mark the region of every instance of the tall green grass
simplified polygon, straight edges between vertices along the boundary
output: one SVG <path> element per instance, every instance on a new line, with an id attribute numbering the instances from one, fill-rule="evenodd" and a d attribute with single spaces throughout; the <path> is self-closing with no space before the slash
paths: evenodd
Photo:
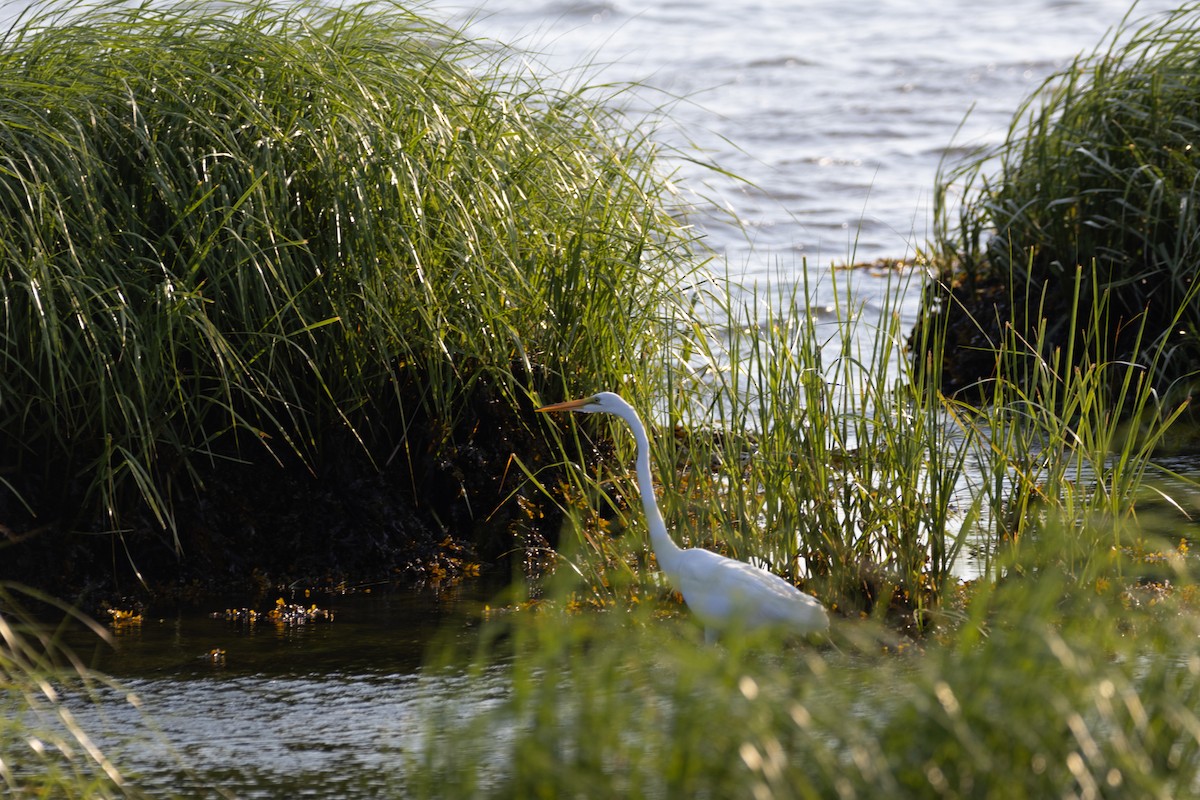
<path id="1" fill-rule="evenodd" d="M 81 25 L 37 15 L 9 36 L 24 65 L 51 64 L 8 108 L 0 134 L 23 144 L 0 171 L 24 249 L 5 264 L 6 356 L 3 414 L 29 435 L 4 458 L 55 473 L 35 441 L 75 466 L 58 476 L 88 482 L 116 528 L 124 494 L 139 496 L 170 528 L 170 483 L 187 481 L 197 461 L 268 454 L 318 460 L 329 431 L 351 432 L 372 452 L 399 452 L 417 420 L 447 431 L 471 386 L 491 380 L 511 405 L 610 388 L 623 392 L 653 422 L 657 489 L 677 540 L 763 563 L 812 592 L 836 612 L 830 642 L 818 647 L 735 637 L 709 648 L 656 576 L 634 494 L 629 436 L 606 419 L 540 420 L 557 462 L 520 461 L 527 483 L 566 511 L 566 530 L 538 612 L 493 614 L 478 652 L 449 654 L 455 666 L 504 676 L 511 690 L 488 705 L 430 709 L 428 742 L 406 763 L 405 789 L 415 796 L 1172 797 L 1194 793 L 1200 761 L 1200 663 L 1193 654 L 1195 589 L 1185 547 L 1142 524 L 1156 453 L 1181 411 L 1154 389 L 1155 360 L 1171 358 L 1173 343 L 1134 327 L 1141 363 L 1127 359 L 1102 331 L 1122 314 L 1087 275 L 1075 277 L 1062 341 L 1047 327 L 1006 327 L 979 352 L 990 363 L 981 403 L 941 394 L 945 316 L 925 316 L 912 343 L 928 359 L 911 361 L 894 289 L 875 318 L 835 272 L 835 318 L 822 318 L 809 282 L 781 292 L 697 280 L 688 230 L 668 215 L 669 185 L 655 172 L 644 131 L 628 133 L 613 110 L 578 93 L 511 87 L 487 48 L 402 13 L 352 9 L 182 6 L 162 10 L 107 8 Z M 66 391 L 91 393 L 89 402 L 53 404 Z"/>
<path id="2" fill-rule="evenodd" d="M 989 402 L 976 405 L 941 395 L 933 368 L 912 372 L 895 309 L 887 306 L 875 317 L 841 288 L 835 321 L 822 322 L 809 285 L 778 294 L 768 289 L 728 298 L 715 326 L 695 328 L 657 397 L 660 428 L 656 443 L 660 498 L 681 539 L 770 564 L 836 609 L 828 643 L 815 645 L 732 635 L 712 647 L 653 579 L 644 537 L 623 460 L 630 455 L 616 427 L 617 463 L 592 474 L 577 469 L 569 496 L 620 520 L 603 522 L 588 512 L 575 515 L 575 549 L 564 554 L 558 592 L 530 610 L 490 616 L 479 651 L 453 653 L 450 667 L 510 687 L 471 709 L 443 701 L 427 710 L 425 745 L 411 755 L 404 788 L 418 796 L 551 797 L 1160 797 L 1191 796 L 1200 777 L 1200 661 L 1194 655 L 1196 587 L 1182 513 L 1158 526 L 1143 504 L 1153 493 L 1156 449 L 1172 431 L 1181 407 L 1163 405 L 1143 366 L 1111 358 L 1098 325 L 1107 308 L 1095 299 L 1075 298 L 1076 325 L 1093 332 L 1056 357 L 1085 365 L 1072 371 L 1041 361 L 1042 343 L 1012 335 L 992 352 L 1000 378 L 989 383 Z"/>
<path id="3" fill-rule="evenodd" d="M 994 379 L 986 384 L 988 402 L 973 404 L 941 394 L 936 353 L 920 368 L 911 361 L 898 306 L 915 276 L 895 278 L 882 307 L 871 313 L 834 272 L 835 318 L 823 321 L 810 300 L 815 286 L 724 294 L 713 325 L 694 324 L 667 353 L 666 384 L 627 387 L 659 424 L 654 441 L 659 500 L 678 540 L 760 563 L 797 583 L 845 616 L 872 615 L 913 634 L 935 629 L 956 613 L 952 602 L 963 579 L 996 580 L 1025 569 L 1021 558 L 1003 559 L 1033 545 L 1047 528 L 1072 530 L 1060 566 L 1091 592 L 1098 582 L 1116 587 L 1146 565 L 1129 565 L 1128 555 L 1173 553 L 1187 534 L 1186 501 L 1156 488 L 1166 478 L 1188 492 L 1195 482 L 1155 462 L 1188 405 L 1157 393 L 1152 376 L 1162 350 L 1146 353 L 1146 366 L 1113 358 L 1102 332 L 1109 310 L 1100 298 L 1074 297 L 1072 325 L 1089 332 L 1047 358 L 1044 339 L 1026 340 L 1014 331 L 992 351 Z M 569 468 L 569 489 L 545 484 L 543 473 L 530 473 L 536 485 L 563 500 L 577 551 L 564 551 L 576 592 L 608 606 L 630 591 L 658 591 L 648 547 L 631 471 L 632 443 L 620 424 L 586 418 L 583 428 L 615 443 L 616 450 L 594 468 Z M 917 349 L 943 335 L 941 318 L 929 317 L 918 329 Z"/>
<path id="4" fill-rule="evenodd" d="M 1034 403 L 1011 384 L 997 383 L 995 405 L 975 407 L 948 400 L 905 375 L 908 360 L 885 343 L 900 341 L 896 316 L 846 312 L 833 324 L 815 324 L 813 307 L 797 289 L 758 308 L 738 305 L 738 324 L 697 330 L 687 372 L 658 411 L 681 422 L 725 420 L 737 409 L 742 430 L 691 425 L 655 438 L 662 497 L 680 538 L 764 561 L 838 608 L 829 642 L 815 645 L 733 635 L 714 647 L 658 587 L 636 513 L 625 510 L 630 487 L 619 428 L 612 460 L 572 470 L 564 505 L 576 515 L 543 602 L 521 609 L 499 607 L 485 616 L 478 649 L 433 652 L 430 669 L 454 669 L 462 697 L 439 696 L 424 716 L 425 736 L 397 767 L 397 794 L 421 797 L 702 796 L 843 797 L 1187 797 L 1200 769 L 1200 663 L 1192 651 L 1196 635 L 1194 577 L 1185 552 L 1139 528 L 1135 512 L 1152 463 L 1146 443 L 1164 433 L 1150 428 L 1129 438 L 1088 372 L 1057 386 L 1060 402 Z M 1133 372 L 1126 402 L 1149 403 L 1155 396 Z M 996 358 L 1036 359 L 1037 347 L 1015 342 Z M 986 553 L 964 583 L 957 574 L 967 549 Z M 873 608 L 861 582 L 866 563 L 879 578 Z M 587 426 L 550 429 L 585 437 Z M 639 382 L 628 386 L 630 396 L 652 393 Z M 819 504 L 835 523 L 821 529 Z M 1099 363 L 1095 373 L 1132 367 Z M 472 679 L 499 691 L 475 692 Z M 995 492 L 980 477 L 1005 482 Z"/>
<path id="5" fill-rule="evenodd" d="M 832 605 L 850 613 L 890 609 L 917 615 L 935 600 L 952 573 L 962 541 L 949 529 L 964 522 L 957 507 L 956 484 L 967 449 L 946 425 L 935 389 L 904 369 L 903 338 L 897 306 L 912 276 L 900 276 L 880 293 L 882 306 L 870 313 L 844 275 L 827 275 L 835 316 L 824 320 L 810 300 L 818 287 L 807 280 L 780 294 L 768 288 L 730 295 L 722 311 L 729 320 L 719 346 L 701 349 L 706 368 L 703 382 L 681 393 L 713 397 L 701 428 L 753 432 L 756 440 L 725 494 L 718 481 L 691 487 L 694 497 L 721 498 L 736 532 L 735 549 L 766 561 L 782 573 L 803 579 Z"/>
<path id="6" fill-rule="evenodd" d="M 1200 107 L 1196 62 L 1200 52 L 1200 5 L 1186 2 L 1173 12 L 1136 22 L 1128 18 L 1097 47 L 1047 79 L 1018 109 L 1004 142 L 958 164 L 946 165 L 937 180 L 933 253 L 943 279 L 930 287 L 926 311 L 945 314 L 960 346 L 971 347 L 969 314 L 975 314 L 993 340 L 1003 335 L 997 327 L 1007 319 L 1028 342 L 1040 338 L 1049 348 L 1062 348 L 1080 332 L 1069 328 L 1072 297 L 1108 294 L 1105 334 L 1112 357 L 1139 360 L 1146 353 L 1158 353 L 1154 382 L 1164 389 L 1174 384 L 1185 395 L 1194 378 L 1200 316 L 1193 275 L 1200 235 L 1195 211 L 1200 160 L 1195 144 Z M 959 387 L 986 375 L 987 359 L 974 366 L 958 358 L 965 375 L 952 376 Z M 990 310 L 999 295 L 997 321 Z"/>
<path id="7" fill-rule="evenodd" d="M 471 708 L 443 701 L 427 710 L 427 737 L 406 763 L 405 791 L 421 797 L 656 797 L 667 796 L 810 798 L 931 797 L 1176 797 L 1192 795 L 1200 766 L 1200 665 L 1190 644 L 1197 633 L 1194 614 L 1171 599 L 1153 607 L 1129 607 L 1077 589 L 1069 578 L 1052 568 L 1058 540 L 1042 540 L 1048 568 L 1038 580 L 1011 580 L 973 596 L 961 634 L 895 652 L 882 649 L 871 624 L 835 623 L 836 648 L 779 647 L 777 642 L 731 640 L 718 647 L 706 646 L 696 629 L 656 617 L 643 606 L 627 613 L 566 617 L 553 612 L 513 614 L 498 622 L 494 644 L 475 654 L 479 680 L 493 683 L 499 670 L 509 690 Z"/>
<path id="8" fill-rule="evenodd" d="M 1122 563 L 1111 555 L 1122 550 L 1170 550 L 1176 543 L 1159 540 L 1152 514 L 1139 516 L 1140 504 L 1153 490 L 1154 481 L 1171 473 L 1156 462 L 1158 452 L 1171 450 L 1173 427 L 1188 408 L 1188 402 L 1164 396 L 1155 389 L 1156 370 L 1164 356 L 1164 345 L 1143 354 L 1143 364 L 1112 357 L 1106 332 L 1108 294 L 1086 298 L 1076 294 L 1071 305 L 1070 329 L 1083 332 L 1060 349 L 1047 346 L 1047 323 L 1042 324 L 1029 341 L 1012 329 L 995 353 L 994 378 L 985 383 L 988 401 L 978 407 L 956 402 L 949 407 L 965 430 L 973 431 L 983 451 L 975 461 L 983 467 L 977 489 L 989 511 L 987 545 L 982 551 L 989 560 L 1003 550 L 1019 550 L 1044 524 L 1065 525 L 1074 531 L 1073 546 L 1063 553 L 1063 570 L 1095 579 L 1105 565 Z M 1165 495 L 1157 505 L 1172 509 L 1165 528 L 1176 530 L 1187 518 L 1179 502 Z M 1186 528 L 1175 538 L 1191 538 Z M 1088 283 L 1077 280 L 1077 292 Z"/>
<path id="9" fill-rule="evenodd" d="M 624 117 L 617 88 L 538 84 L 507 52 L 396 4 L 224 3 L 186 0 L 167 4 L 34 5 L 0 40 L 0 458 L 10 508 L 18 497 L 42 523 L 116 531 L 145 516 L 174 542 L 174 506 L 181 493 L 202 491 L 202 472 L 230 459 L 318 465 L 356 440 L 376 462 L 420 458 L 425 449 L 450 449 L 480 385 L 517 421 L 531 391 L 614 379 L 633 370 L 663 338 L 662 308 L 675 302 L 680 275 L 692 268 L 693 235 L 680 218 L 645 123 Z"/>

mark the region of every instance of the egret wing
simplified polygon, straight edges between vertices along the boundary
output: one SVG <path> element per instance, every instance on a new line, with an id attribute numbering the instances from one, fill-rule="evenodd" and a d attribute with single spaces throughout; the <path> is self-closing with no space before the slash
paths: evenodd
<path id="1" fill-rule="evenodd" d="M 828 620 L 825 610 L 817 600 L 802 592 L 786 580 L 764 569 L 701 549 L 691 549 L 684 552 L 678 575 L 679 589 L 692 611 L 707 626 L 719 628 L 742 626 L 749 629 L 764 627 L 779 627 L 804 633 L 827 629 Z"/>

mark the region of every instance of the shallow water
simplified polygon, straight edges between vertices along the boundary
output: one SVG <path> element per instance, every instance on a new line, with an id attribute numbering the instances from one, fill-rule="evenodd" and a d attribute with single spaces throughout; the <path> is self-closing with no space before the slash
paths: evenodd
<path id="1" fill-rule="evenodd" d="M 114 629 L 112 645 L 99 643 L 79 630 L 67 642 L 95 667 L 116 678 L 117 687 L 100 689 L 98 705 L 80 694 L 70 702 L 71 711 L 106 753 L 137 778 L 137 786 L 149 792 L 186 796 L 287 797 L 373 797 L 402 790 L 403 761 L 415 751 L 422 713 L 450 699 L 466 713 L 478 711 L 505 692 L 500 670 L 464 678 L 457 671 L 422 672 L 434 640 L 469 653 L 484 597 L 482 587 L 472 585 L 452 592 L 421 590 L 365 593 L 314 599 L 321 609 L 333 611 L 333 620 L 296 625 L 275 624 L 264 618 L 254 624 L 232 622 L 203 609 L 178 610 Z M 266 599 L 253 606 L 264 611 L 272 604 Z"/>
<path id="2" fill-rule="evenodd" d="M 333 671 L 403 673 L 418 671 L 432 637 L 448 627 L 463 637 L 470 635 L 469 621 L 478 618 L 488 590 L 474 583 L 444 591 L 422 589 L 378 591 L 294 599 L 301 606 L 315 605 L 333 614 L 330 622 L 320 619 L 302 624 L 275 623 L 262 616 L 255 624 L 227 620 L 224 606 L 216 601 L 199 607 L 145 613 L 140 624 L 114 627 L 112 645 L 98 643 L 79 654 L 90 657 L 91 665 L 113 675 L 151 679 L 165 675 L 197 677 L 235 677 L 248 676 L 293 677 Z M 269 598 L 246 604 L 262 613 L 269 610 L 274 601 Z M 208 657 L 214 650 L 223 653 L 219 660 Z"/>

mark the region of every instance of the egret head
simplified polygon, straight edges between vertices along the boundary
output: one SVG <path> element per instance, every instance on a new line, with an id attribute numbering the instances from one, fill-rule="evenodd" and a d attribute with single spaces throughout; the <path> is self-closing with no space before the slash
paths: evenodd
<path id="1" fill-rule="evenodd" d="M 571 411 L 586 413 L 610 413 L 619 414 L 630 406 L 614 392 L 601 392 L 589 397 L 553 404 L 536 409 L 537 412 Z"/>

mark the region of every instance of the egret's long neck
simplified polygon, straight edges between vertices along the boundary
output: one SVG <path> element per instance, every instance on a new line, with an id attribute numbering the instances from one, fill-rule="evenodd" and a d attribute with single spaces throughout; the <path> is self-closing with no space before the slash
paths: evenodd
<path id="1" fill-rule="evenodd" d="M 670 537 L 665 523 L 656 501 L 650 467 L 650 444 L 648 436 L 641 421 L 633 410 L 629 409 L 630 418 L 626 418 L 635 437 L 637 447 L 636 468 L 641 498 L 653 549 L 660 567 L 668 576 L 673 578 L 681 549 L 673 541 Z"/>

